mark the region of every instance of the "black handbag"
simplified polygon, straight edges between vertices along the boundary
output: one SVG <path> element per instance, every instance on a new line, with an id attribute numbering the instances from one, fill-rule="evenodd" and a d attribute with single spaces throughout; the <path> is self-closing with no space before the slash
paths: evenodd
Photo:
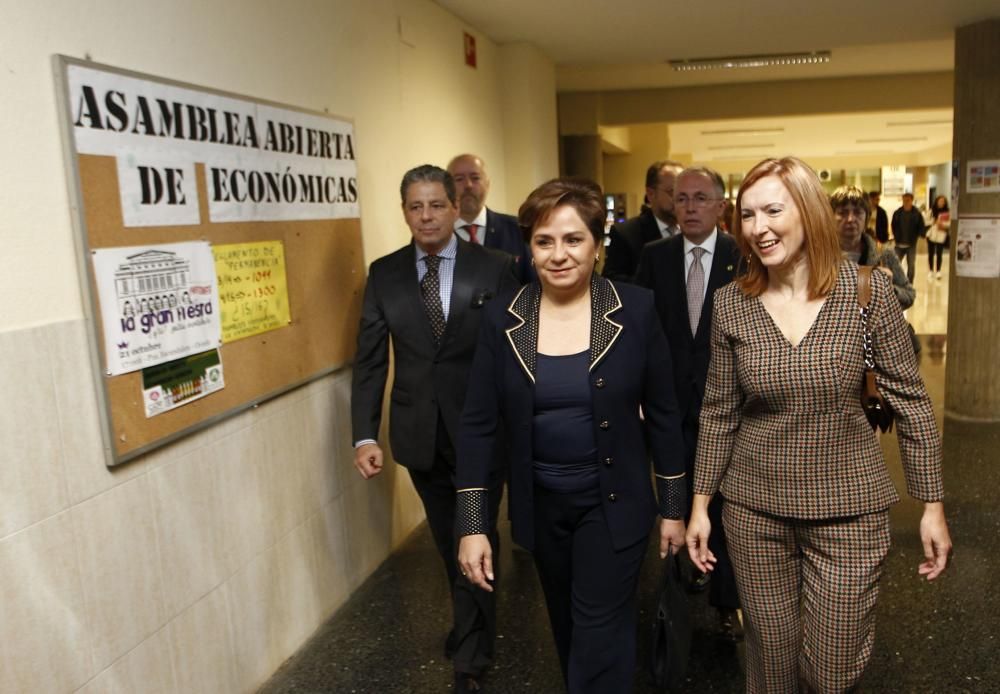
<path id="1" fill-rule="evenodd" d="M 858 288 L 857 297 L 863 328 L 864 369 L 860 401 L 868 421 L 874 430 L 879 429 L 884 433 L 891 431 L 894 419 L 894 413 L 877 388 L 871 336 L 868 327 L 869 308 L 871 299 L 871 266 L 858 266 Z"/>
<path id="2" fill-rule="evenodd" d="M 686 593 L 682 585 L 678 555 L 669 554 L 664 563 L 664 577 L 652 630 L 649 668 L 652 681 L 656 686 L 677 689 L 683 685 L 687 668 L 691 643 L 691 631 L 690 610 Z"/>

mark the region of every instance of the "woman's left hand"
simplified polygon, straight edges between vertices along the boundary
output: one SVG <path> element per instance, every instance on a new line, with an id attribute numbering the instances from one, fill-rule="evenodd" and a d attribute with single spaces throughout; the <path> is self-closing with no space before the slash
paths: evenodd
<path id="1" fill-rule="evenodd" d="M 918 568 L 918 573 L 926 577 L 928 581 L 934 580 L 945 570 L 952 551 L 952 543 L 946 521 L 942 502 L 931 502 L 925 504 L 924 512 L 920 524 L 920 534 L 926 560 Z"/>
<path id="2" fill-rule="evenodd" d="M 659 547 L 661 559 L 665 559 L 669 550 L 671 554 L 677 554 L 681 548 L 685 546 L 685 524 L 683 520 L 673 520 L 667 519 L 660 517 L 660 543 Z"/>

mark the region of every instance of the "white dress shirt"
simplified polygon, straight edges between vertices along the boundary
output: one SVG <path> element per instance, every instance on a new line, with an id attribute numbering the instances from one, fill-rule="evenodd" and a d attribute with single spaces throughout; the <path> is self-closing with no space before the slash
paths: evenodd
<path id="1" fill-rule="evenodd" d="M 669 238 L 679 233 L 679 225 L 670 225 L 664 222 L 654 215 L 653 215 L 658 227 L 660 234 L 662 238 Z"/>
<path id="2" fill-rule="evenodd" d="M 455 221 L 454 226 L 457 235 L 463 240 L 468 242 L 470 238 L 468 231 L 465 227 L 469 224 L 476 224 L 477 242 L 479 245 L 483 244 L 486 231 L 487 209 L 484 205 L 475 219 L 471 222 L 467 222 L 460 217 Z"/>
<path id="3" fill-rule="evenodd" d="M 718 235 L 718 228 L 716 227 L 709 236 L 700 246 L 705 252 L 702 255 L 700 260 L 704 273 L 705 280 L 704 285 L 704 291 L 707 292 L 713 255 L 715 251 Z M 694 261 L 694 254 L 690 251 L 697 246 L 684 237 L 683 243 L 684 253 L 684 275 L 686 284 L 691 265 Z"/>

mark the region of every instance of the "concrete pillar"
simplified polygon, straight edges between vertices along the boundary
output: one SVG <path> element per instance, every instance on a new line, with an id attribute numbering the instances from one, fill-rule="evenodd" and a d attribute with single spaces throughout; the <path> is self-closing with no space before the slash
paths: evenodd
<path id="1" fill-rule="evenodd" d="M 585 177 L 593 180 L 603 187 L 603 154 L 600 135 L 562 135 L 561 140 L 561 157 L 562 171 L 564 175 Z"/>
<path id="2" fill-rule="evenodd" d="M 1000 421 L 1000 361 L 996 357 L 1000 339 L 1000 279 L 955 277 L 953 260 L 957 236 L 964 214 L 986 214 L 1000 217 L 1000 193 L 967 194 L 966 172 L 968 161 L 980 159 L 995 160 L 1000 156 L 1000 73 L 1000 19 L 990 19 L 956 29 L 955 44 L 953 158 L 959 162 L 960 180 L 957 222 L 953 222 L 951 237 L 951 275 L 949 279 L 949 298 L 945 409 L 946 416 L 983 421 Z"/>

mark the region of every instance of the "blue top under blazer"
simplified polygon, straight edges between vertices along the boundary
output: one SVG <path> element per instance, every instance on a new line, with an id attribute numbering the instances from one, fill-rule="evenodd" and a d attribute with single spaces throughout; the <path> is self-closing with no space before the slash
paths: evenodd
<path id="1" fill-rule="evenodd" d="M 599 464 L 602 503 L 614 547 L 623 548 L 648 537 L 657 507 L 648 470 L 651 453 L 661 498 L 661 514 L 670 517 L 683 517 L 685 464 L 679 413 L 675 398 L 669 349 L 648 290 L 625 284 L 618 284 L 596 275 L 591 278 L 591 326 L 589 380 Z M 513 540 L 531 551 L 534 545 L 532 422 L 541 289 L 537 280 L 520 289 L 511 300 L 491 301 L 484 314 L 459 428 L 456 477 L 459 516 L 475 512 L 488 485 L 491 456 L 500 427 L 505 438 L 509 465 L 509 502 Z M 460 527 L 474 527 L 478 524 L 459 517 Z M 668 512 L 664 512 L 664 495 L 672 496 Z"/>

